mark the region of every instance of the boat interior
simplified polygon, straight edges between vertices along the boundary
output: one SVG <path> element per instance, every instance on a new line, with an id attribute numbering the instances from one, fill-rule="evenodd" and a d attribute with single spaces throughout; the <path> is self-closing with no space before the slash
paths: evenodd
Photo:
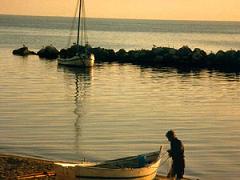
<path id="1" fill-rule="evenodd" d="M 94 167 L 105 168 L 117 169 L 122 168 L 137 168 L 146 167 L 157 161 L 159 158 L 159 156 L 160 152 L 158 151 L 156 152 L 149 153 L 147 154 L 143 154 L 141 155 L 128 157 L 114 160 L 106 161 L 106 162 L 95 165 Z"/>

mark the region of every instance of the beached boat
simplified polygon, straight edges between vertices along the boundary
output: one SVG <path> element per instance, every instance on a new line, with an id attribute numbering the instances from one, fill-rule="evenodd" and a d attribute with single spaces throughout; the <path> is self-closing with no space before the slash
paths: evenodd
<path id="1" fill-rule="evenodd" d="M 90 53 L 89 50 L 90 50 L 89 45 L 87 41 L 87 37 L 85 15 L 85 9 L 84 0 L 79 0 L 78 14 L 77 39 L 77 44 L 73 46 L 75 46 L 76 47 L 72 55 L 72 50 L 71 48 L 62 53 L 60 51 L 60 58 L 58 58 L 58 64 L 68 66 L 87 67 L 92 67 L 94 64 L 95 59 L 94 54 Z M 80 38 L 80 34 L 81 32 L 81 36 Z M 69 50 L 70 52 L 70 53 L 68 52 Z"/>
<path id="2" fill-rule="evenodd" d="M 151 180 L 155 178 L 158 169 L 160 165 L 160 160 L 161 160 L 160 156 L 161 150 L 154 152 L 148 153 L 135 156 L 126 157 L 124 158 L 107 161 L 103 163 L 91 163 L 83 162 L 79 164 L 74 164 L 56 163 L 56 179 L 60 180 L 65 179 L 73 180 L 78 179 L 84 180 L 97 179 L 120 179 L 124 180 L 128 179 L 141 180 Z"/>

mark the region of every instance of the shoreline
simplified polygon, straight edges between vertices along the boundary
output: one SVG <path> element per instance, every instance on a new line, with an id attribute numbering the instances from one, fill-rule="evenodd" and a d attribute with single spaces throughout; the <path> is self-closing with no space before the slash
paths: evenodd
<path id="1" fill-rule="evenodd" d="M 56 180 L 56 177 L 54 165 L 54 161 L 44 159 L 39 157 L 39 158 L 29 156 L 21 155 L 17 155 L 5 153 L 0 153 L 0 179 L 30 179 L 52 180 Z M 169 179 L 164 176 L 159 174 L 158 173 L 154 180 L 167 180 Z M 198 180 L 197 178 L 193 178 L 188 177 L 183 179 L 187 180 Z"/>

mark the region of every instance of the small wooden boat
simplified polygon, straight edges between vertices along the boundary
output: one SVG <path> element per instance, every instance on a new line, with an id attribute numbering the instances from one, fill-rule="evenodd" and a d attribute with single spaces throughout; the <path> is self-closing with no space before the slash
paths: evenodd
<path id="1" fill-rule="evenodd" d="M 79 179 L 84 180 L 97 179 L 101 180 L 102 179 L 120 179 L 124 180 L 128 179 L 137 180 L 153 180 L 157 173 L 158 168 L 160 165 L 160 160 L 161 160 L 160 156 L 161 150 L 159 151 L 153 152 L 119 159 L 107 161 L 103 163 L 88 163 L 72 164 L 68 164 L 56 163 L 56 179 L 58 180 L 67 179 L 72 180 Z"/>

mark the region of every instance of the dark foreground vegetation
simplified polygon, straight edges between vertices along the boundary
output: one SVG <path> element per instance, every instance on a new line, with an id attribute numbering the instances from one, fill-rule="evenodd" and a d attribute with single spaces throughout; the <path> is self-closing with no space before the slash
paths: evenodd
<path id="1" fill-rule="evenodd" d="M 163 47 L 154 47 L 149 50 L 141 49 L 143 50 L 133 50 L 127 51 L 123 49 L 116 51 L 112 49 L 107 49 L 98 47 L 96 48 L 87 47 L 88 51 L 92 52 L 95 56 L 96 62 L 109 62 L 130 63 L 142 65 L 162 67 L 172 67 L 184 69 L 215 69 L 223 71 L 235 71 L 240 72 L 240 50 L 232 50 L 224 51 L 220 50 L 216 53 L 206 53 L 203 49 L 196 48 L 192 50 L 188 46 L 184 46 L 178 49 Z M 22 48 L 13 51 L 13 54 L 18 55 L 24 56 L 32 54 L 37 54 L 41 58 L 51 59 L 55 59 L 60 56 L 61 57 L 69 57 L 74 56 L 78 48 L 74 45 L 70 48 L 58 51 L 55 47 L 51 46 L 46 46 L 36 53 Z M 83 51 L 85 47 L 80 47 L 79 50 Z M 24 50 L 24 52 L 21 51 Z"/>

